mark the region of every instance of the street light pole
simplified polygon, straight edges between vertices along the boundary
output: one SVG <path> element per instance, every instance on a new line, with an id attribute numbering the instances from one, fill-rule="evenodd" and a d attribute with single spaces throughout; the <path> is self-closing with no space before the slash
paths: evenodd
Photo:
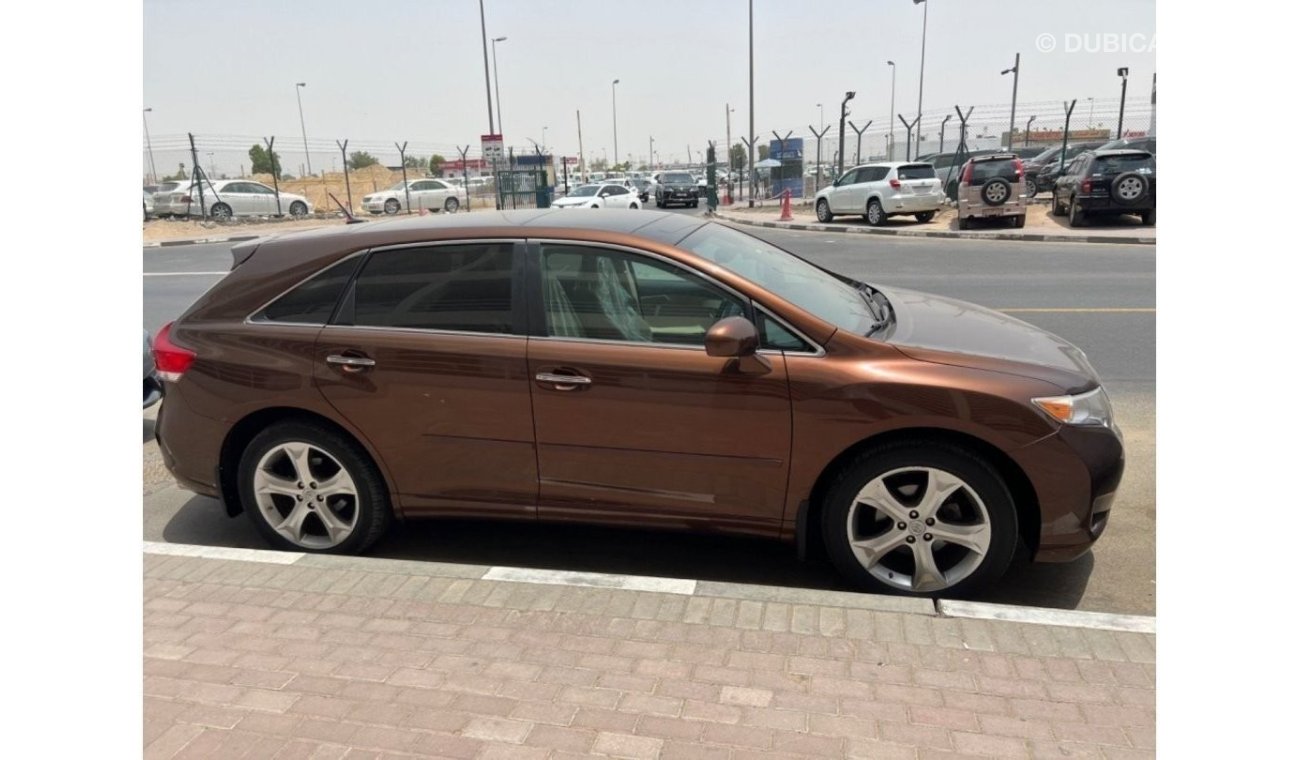
<path id="1" fill-rule="evenodd" d="M 1007 146 L 1009 151 L 1013 148 L 1014 138 L 1015 116 L 1018 87 L 1018 78 L 1019 72 L 1020 54 L 1017 52 L 1015 56 L 1015 63 L 1012 68 L 1003 70 L 1000 74 L 1013 73 L 1013 97 L 1011 107 L 1011 112 Z"/>
<path id="2" fill-rule="evenodd" d="M 923 18 L 923 30 L 918 91 L 917 123 L 919 123 L 921 117 L 924 76 L 926 40 L 926 35 L 928 24 L 928 2 L 925 0 L 913 0 L 914 4 L 920 4 L 924 3 L 925 7 Z M 918 141 L 918 152 L 920 146 Z"/>
<path id="3" fill-rule="evenodd" d="M 310 155 L 307 143 L 307 139 L 301 101 L 301 89 L 306 86 L 306 82 L 298 82 L 295 87 L 295 91 L 297 96 L 298 107 L 300 118 L 300 125 L 302 132 L 304 147 L 304 151 L 306 155 L 307 171 L 308 175 L 313 175 L 310 162 Z"/>
<path id="4" fill-rule="evenodd" d="M 615 78 L 612 82 L 611 87 L 613 110 L 614 153 L 616 163 L 618 159 L 617 126 L 617 114 L 616 87 L 621 80 Z"/>
<path id="5" fill-rule="evenodd" d="M 492 39 L 492 63 L 497 115 L 496 126 L 503 134 L 503 120 L 501 114 L 501 100 L 499 92 L 499 67 L 497 63 L 496 50 L 496 43 L 507 40 L 506 36 Z"/>
<path id="6" fill-rule="evenodd" d="M 489 134 L 497 134 L 493 115 L 491 79 L 489 69 L 484 5 L 483 0 L 479 0 L 480 8 L 481 35 L 483 52 L 485 83 L 485 89 L 487 97 L 487 108 L 489 119 Z"/>
<path id="7" fill-rule="evenodd" d="M 754 166 L 756 134 L 754 130 L 754 77 L 753 54 L 753 0 L 749 0 L 749 27 L 748 31 L 749 37 L 749 109 L 748 150 L 750 181 L 749 207 L 754 207 L 753 190 L 757 177 L 757 171 Z"/>
<path id="8" fill-rule="evenodd" d="M 940 134 L 940 142 L 938 152 L 943 153 L 946 124 L 953 116 L 950 114 L 945 117 L 941 123 Z"/>
<path id="9" fill-rule="evenodd" d="M 153 108 L 143 108 L 142 118 L 143 118 L 147 149 L 149 157 L 151 170 L 150 175 L 150 184 L 157 184 L 157 177 L 147 120 L 147 113 L 151 112 Z"/>
<path id="10" fill-rule="evenodd" d="M 1024 145 L 1026 147 L 1028 147 L 1030 142 L 1030 131 L 1032 123 L 1037 119 L 1037 115 L 1031 115 L 1027 121 L 1026 125 Z"/>
<path id="11" fill-rule="evenodd" d="M 1094 97 L 1088 97 L 1087 99 L 1089 103 L 1089 112 L 1088 129 L 1092 129 L 1093 125 Z"/>
<path id="12" fill-rule="evenodd" d="M 1127 82 L 1129 71 L 1128 67 L 1121 67 L 1117 69 L 1117 75 L 1122 78 L 1121 100 L 1117 130 L 1116 139 L 1123 139 L 1123 122 L 1126 98 Z"/>
<path id="13" fill-rule="evenodd" d="M 891 67 L 891 99 L 890 111 L 891 117 L 895 113 L 895 95 L 896 65 L 894 61 L 890 60 L 886 62 Z M 894 156 L 894 136 L 893 119 L 890 120 L 890 129 L 888 137 L 888 143 L 887 160 L 893 160 Z"/>
<path id="14" fill-rule="evenodd" d="M 843 174 L 845 143 L 844 144 L 845 135 L 844 131 L 845 123 L 848 114 L 847 103 L 856 96 L 855 91 L 847 91 L 841 105 L 841 113 L 839 127 L 839 139 L 837 177 Z"/>
<path id="15" fill-rule="evenodd" d="M 734 162 L 732 158 L 731 147 L 730 114 L 733 110 L 728 103 L 725 104 L 726 114 L 726 147 L 728 158 L 727 167 L 728 165 L 728 182 L 732 182 L 732 173 L 735 169 Z"/>

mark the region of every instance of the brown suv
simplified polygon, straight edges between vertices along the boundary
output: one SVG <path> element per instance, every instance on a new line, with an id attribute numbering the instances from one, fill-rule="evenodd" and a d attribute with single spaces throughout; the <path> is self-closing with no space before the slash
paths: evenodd
<path id="1" fill-rule="evenodd" d="M 1001 575 L 1020 541 L 1041 561 L 1067 561 L 1085 552 L 1104 530 L 1123 467 L 1123 449 L 1106 396 L 1082 352 L 1055 336 L 998 312 L 937 296 L 870 285 L 831 273 L 747 234 L 697 218 L 643 211 L 588 212 L 552 209 L 406 219 L 285 235 L 235 246 L 233 271 L 155 338 L 154 354 L 167 391 L 155 430 L 166 465 L 184 487 L 222 500 L 231 516 L 243 510 L 272 545 L 304 551 L 361 552 L 398 520 L 452 515 L 710 530 L 774 537 L 828 557 L 862 587 L 923 595 L 960 594 Z"/>
<path id="2" fill-rule="evenodd" d="M 1023 161 L 1013 153 L 996 153 L 970 158 L 964 166 L 959 181 L 957 202 L 959 229 L 968 230 L 972 219 L 1009 218 L 1015 228 L 1025 227 L 1027 208 L 1025 191 Z"/>

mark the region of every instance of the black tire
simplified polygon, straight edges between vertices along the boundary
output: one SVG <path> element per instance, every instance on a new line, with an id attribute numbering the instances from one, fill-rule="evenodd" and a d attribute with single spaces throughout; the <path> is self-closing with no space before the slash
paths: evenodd
<path id="1" fill-rule="evenodd" d="M 1146 226 L 1154 226 L 1156 223 L 1156 209 L 1154 208 L 1142 212 L 1141 217 L 1142 224 Z"/>
<path id="2" fill-rule="evenodd" d="M 1032 199 L 1038 194 L 1039 188 L 1035 177 L 1025 177 L 1024 181 L 1025 193 L 1026 197 Z"/>
<path id="3" fill-rule="evenodd" d="M 216 203 L 211 206 L 209 210 L 210 215 L 215 219 L 219 221 L 227 221 L 233 217 L 233 211 L 229 205 L 224 203 Z"/>
<path id="4" fill-rule="evenodd" d="M 1149 182 L 1146 177 L 1135 172 L 1126 172 L 1117 176 L 1111 183 L 1111 197 L 1117 204 L 1130 206 L 1140 203 L 1149 195 Z"/>
<path id="5" fill-rule="evenodd" d="M 306 204 L 300 201 L 295 201 L 290 205 L 289 212 L 291 217 L 300 218 L 305 217 L 308 212 Z"/>
<path id="6" fill-rule="evenodd" d="M 1057 217 L 1064 216 L 1065 213 L 1060 204 L 1055 191 L 1053 191 L 1051 202 L 1051 214 Z"/>
<path id="7" fill-rule="evenodd" d="M 1012 188 L 1010 183 L 1000 178 L 992 178 L 985 182 L 980 191 L 980 196 L 984 203 L 990 206 L 1000 206 L 1012 199 Z"/>
<path id="8" fill-rule="evenodd" d="M 1086 218 L 1085 213 L 1079 205 L 1077 199 L 1071 198 L 1068 209 L 1068 225 L 1071 227 L 1078 227 L 1083 225 Z"/>
<path id="9" fill-rule="evenodd" d="M 695 200 L 690 203 L 690 207 L 693 208 L 697 208 L 699 204 L 699 200 Z"/>
<path id="10" fill-rule="evenodd" d="M 457 197 L 448 197 L 444 203 L 444 211 L 448 213 L 454 213 L 458 211 L 460 203 Z"/>
<path id="11" fill-rule="evenodd" d="M 915 217 L 920 224 L 929 223 L 935 216 L 935 211 L 928 211 L 916 214 Z"/>
<path id="12" fill-rule="evenodd" d="M 864 218 L 870 226 L 883 226 L 888 218 L 883 208 L 878 199 L 873 199 L 868 202 L 866 214 Z"/>
<path id="13" fill-rule="evenodd" d="M 365 551 L 381 538 L 391 522 L 392 514 L 388 493 L 380 472 L 367 453 L 351 438 L 333 429 L 311 422 L 290 421 L 272 425 L 253 438 L 243 452 L 238 467 L 238 492 L 245 511 L 260 534 L 272 545 L 282 550 L 337 554 L 357 554 Z M 327 549 L 318 549 L 298 545 L 276 531 L 262 514 L 253 492 L 254 469 L 265 454 L 277 445 L 300 440 L 325 451 L 342 465 L 352 478 L 357 491 L 357 519 L 351 535 L 337 545 Z"/>
<path id="14" fill-rule="evenodd" d="M 816 210 L 816 215 L 819 222 L 826 223 L 833 221 L 834 216 L 830 211 L 828 201 L 824 198 L 817 201 Z"/>
<path id="15" fill-rule="evenodd" d="M 1013 227 L 1017 229 L 1024 229 L 1026 222 L 1026 215 L 1016 215 L 1018 216 L 1013 217 Z"/>
<path id="16" fill-rule="evenodd" d="M 971 219 L 968 217 L 959 217 L 958 222 L 958 230 L 970 230 L 970 225 Z"/>
<path id="17" fill-rule="evenodd" d="M 401 204 L 397 199 L 391 198 L 385 201 L 383 209 L 386 215 L 395 215 L 401 210 Z"/>
<path id="18" fill-rule="evenodd" d="M 827 490 L 821 509 L 821 534 L 828 556 L 839 572 L 863 590 L 907 596 L 932 597 L 940 595 L 951 598 L 965 596 L 997 580 L 1004 574 L 1012 559 L 1019 541 L 1017 512 L 1010 492 L 1002 478 L 988 462 L 970 451 L 947 443 L 918 441 L 903 441 L 873 448 L 859 454 L 842 468 Z M 991 534 L 987 551 L 969 575 L 940 590 L 924 592 L 912 591 L 892 586 L 871 574 L 857 559 L 850 547 L 848 525 L 849 511 L 861 490 L 875 478 L 889 472 L 910 467 L 926 467 L 944 471 L 961 479 L 985 506 Z"/>
<path id="19" fill-rule="evenodd" d="M 655 204 L 656 208 L 661 208 L 665 206 L 665 205 L 657 195 L 655 199 Z"/>

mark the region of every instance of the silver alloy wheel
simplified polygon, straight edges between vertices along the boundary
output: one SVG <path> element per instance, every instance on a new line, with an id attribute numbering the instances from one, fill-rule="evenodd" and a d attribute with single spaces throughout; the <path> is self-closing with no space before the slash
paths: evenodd
<path id="1" fill-rule="evenodd" d="M 389 199 L 385 201 L 383 209 L 385 214 L 392 215 L 397 214 L 400 208 L 400 203 L 395 199 Z"/>
<path id="2" fill-rule="evenodd" d="M 359 497 L 353 479 L 337 458 L 318 446 L 298 441 L 281 443 L 269 450 L 259 461 L 253 476 L 253 491 L 261 514 L 273 529 L 296 546 L 309 549 L 330 549 L 345 541 L 355 529 L 359 514 Z"/>
<path id="3" fill-rule="evenodd" d="M 1035 180 L 1031 178 L 1025 178 L 1025 193 L 1027 197 L 1032 198 L 1036 196 L 1039 189 Z"/>
<path id="4" fill-rule="evenodd" d="M 827 199 L 820 199 L 817 203 L 816 210 L 816 214 L 819 221 L 825 223 L 831 221 L 831 215 L 829 209 L 829 205 Z"/>
<path id="5" fill-rule="evenodd" d="M 297 218 L 301 218 L 307 216 L 307 208 L 305 204 L 296 200 L 290 207 L 290 216 Z"/>
<path id="6" fill-rule="evenodd" d="M 987 198 L 988 202 L 995 205 L 1001 203 L 1007 199 L 1009 192 L 1007 186 L 1003 183 L 999 182 L 991 185 L 987 190 Z"/>
<path id="7" fill-rule="evenodd" d="M 868 210 L 868 220 L 870 224 L 877 225 L 881 223 L 883 215 L 883 210 L 878 202 L 869 203 Z"/>
<path id="8" fill-rule="evenodd" d="M 449 213 L 453 213 L 457 211 L 459 207 L 459 202 L 457 198 L 453 197 L 450 197 L 445 200 L 444 207 L 445 211 Z"/>
<path id="9" fill-rule="evenodd" d="M 223 203 L 218 203 L 211 207 L 210 211 L 213 218 L 222 221 L 229 220 L 233 215 L 231 208 L 227 205 Z"/>
<path id="10" fill-rule="evenodd" d="M 971 575 L 982 563 L 989 549 L 992 531 L 988 510 L 976 492 L 959 477 L 947 471 L 929 467 L 908 467 L 889 471 L 873 479 L 859 492 L 849 510 L 846 525 L 850 548 L 857 561 L 878 581 L 901 590 L 919 593 L 933 593 L 953 586 Z"/>
<path id="11" fill-rule="evenodd" d="M 1143 194 L 1143 182 L 1137 177 L 1127 177 L 1119 183 L 1116 189 L 1117 194 L 1122 200 L 1130 202 L 1137 200 Z"/>

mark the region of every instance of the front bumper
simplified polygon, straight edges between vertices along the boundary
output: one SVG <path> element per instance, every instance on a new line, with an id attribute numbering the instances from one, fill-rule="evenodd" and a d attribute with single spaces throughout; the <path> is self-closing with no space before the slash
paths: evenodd
<path id="1" fill-rule="evenodd" d="M 1009 454 L 1028 476 L 1037 497 L 1041 522 L 1033 559 L 1038 562 L 1066 562 L 1081 556 L 1098 540 L 1107 527 L 1110 513 L 1124 470 L 1124 454 L 1122 438 L 1119 429 L 1096 427 L 1064 426 L 1054 434 Z"/>

